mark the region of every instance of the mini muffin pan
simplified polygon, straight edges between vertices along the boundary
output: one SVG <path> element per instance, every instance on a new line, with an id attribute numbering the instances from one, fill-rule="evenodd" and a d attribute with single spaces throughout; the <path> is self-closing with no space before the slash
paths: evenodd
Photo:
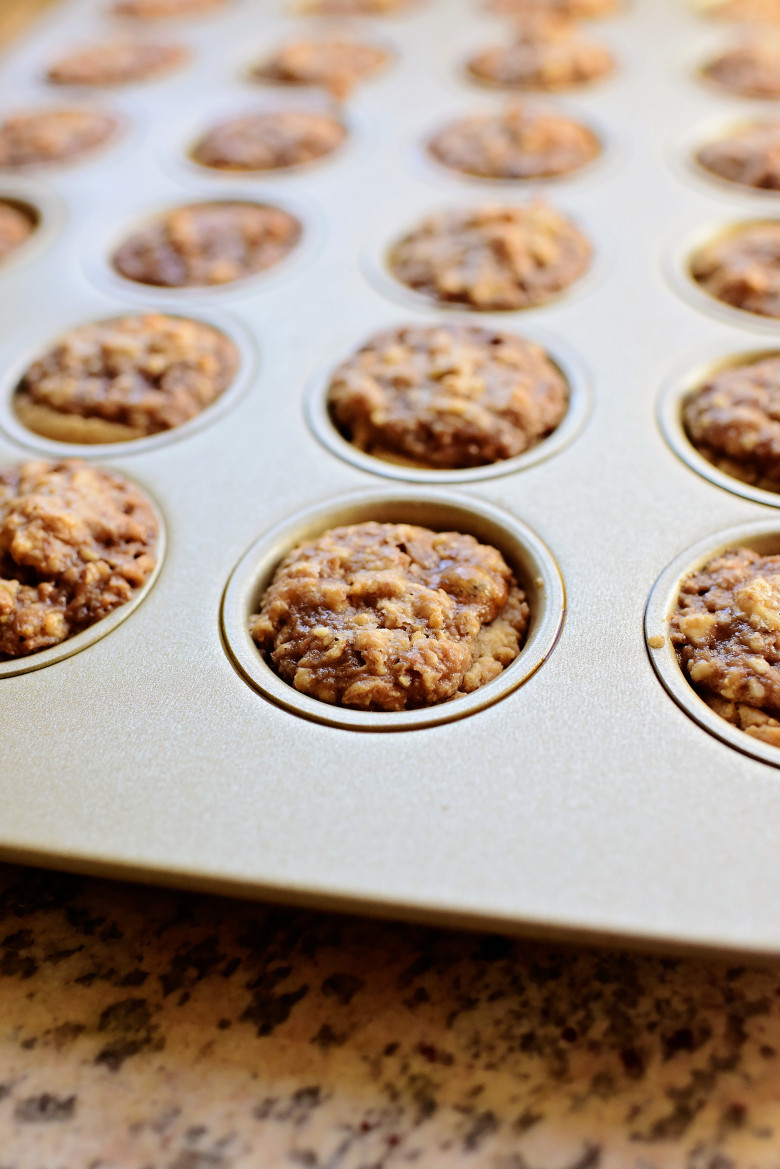
<path id="1" fill-rule="evenodd" d="M 497 185 L 420 162 L 430 132 L 453 117 L 503 107 L 507 96 L 470 83 L 461 71 L 465 52 L 510 36 L 509 22 L 488 16 L 479 0 L 421 0 L 401 18 L 340 21 L 297 16 L 284 0 L 231 0 L 205 19 L 165 22 L 164 37 L 185 41 L 193 54 L 185 67 L 153 82 L 89 94 L 89 103 L 121 112 L 128 136 L 82 165 L 50 165 L 43 176 L 0 174 L 0 195 L 35 207 L 41 222 L 30 242 L 0 265 L 0 464 L 63 455 L 63 445 L 27 433 L 10 414 L 9 397 L 28 362 L 71 326 L 149 309 L 206 320 L 236 339 L 244 360 L 236 384 L 196 421 L 155 439 L 74 451 L 129 475 L 155 500 L 165 521 L 166 547 L 155 582 L 131 605 L 59 648 L 0 669 L 3 810 L 0 851 L 4 857 L 276 900 L 560 937 L 780 954 L 775 889 L 780 881 L 780 753 L 715 720 L 678 668 L 665 628 L 681 580 L 701 559 L 734 541 L 780 548 L 777 501 L 701 464 L 679 425 L 681 397 L 713 367 L 772 350 L 779 323 L 717 304 L 686 275 L 691 248 L 732 224 L 775 215 L 772 204 L 708 176 L 670 145 L 775 107 L 731 98 L 696 78 L 714 28 L 679 0 L 631 0 L 614 16 L 585 26 L 617 56 L 617 72 L 599 84 L 532 99 L 596 126 L 608 150 L 581 179 Z M 518 659 L 483 689 L 433 708 L 385 715 L 328 707 L 282 683 L 249 638 L 247 619 L 278 560 L 298 538 L 346 521 L 374 518 L 460 528 L 499 546 L 530 597 L 530 632 Z M 569 381 L 572 405 L 560 428 L 525 456 L 471 472 L 438 472 L 385 463 L 352 449 L 328 420 L 325 395 L 332 368 L 375 333 L 404 325 L 455 321 L 516 333 L 543 345 Z M 434 209 L 546 198 L 587 233 L 593 246 L 592 270 L 555 301 L 523 312 L 481 313 L 432 305 L 394 280 L 384 264 L 388 244 Z M 388 68 L 357 87 L 341 111 L 350 134 L 343 148 L 319 163 L 272 175 L 200 174 L 187 155 L 199 130 L 229 112 L 260 108 L 336 108 L 327 94 L 253 83 L 246 68 L 284 40 L 341 28 L 392 47 Z M 303 240 L 285 262 L 236 284 L 189 290 L 146 288 L 113 272 L 110 251 L 136 226 L 166 208 L 205 199 L 257 200 L 288 208 L 303 224 Z M 0 82 L 0 113 L 53 101 L 44 69 L 64 48 L 117 35 L 108 0 L 64 0 L 6 56 Z"/>

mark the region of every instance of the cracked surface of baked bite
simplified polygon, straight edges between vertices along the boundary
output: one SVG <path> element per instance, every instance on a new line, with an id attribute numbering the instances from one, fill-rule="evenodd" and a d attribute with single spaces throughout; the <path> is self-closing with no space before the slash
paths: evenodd
<path id="1" fill-rule="evenodd" d="M 132 235 L 122 243 L 113 256 L 113 266 L 126 278 L 144 284 L 169 287 L 196 287 L 229 283 L 268 269 L 283 260 L 300 240 L 302 232 L 300 221 L 281 208 L 265 204 L 235 201 L 197 203 L 172 209 Z"/>
<path id="2" fill-rule="evenodd" d="M 87 628 L 130 600 L 154 569 L 158 528 L 152 507 L 140 490 L 119 475 L 73 460 L 58 462 L 31 461 L 0 472 L 0 661 L 17 658 L 57 644 Z"/>
<path id="3" fill-rule="evenodd" d="M 567 174 L 591 162 L 600 153 L 601 145 L 596 135 L 584 125 L 569 117 L 550 111 L 536 110 L 515 102 L 499 113 L 469 116 L 455 121 L 438 132 L 429 142 L 428 150 L 436 160 L 451 169 L 473 176 L 500 179 L 533 179 Z"/>
<path id="4" fill-rule="evenodd" d="M 704 457 L 728 474 L 766 490 L 780 492 L 780 356 L 721 370 L 691 394 L 684 403 L 683 418 L 686 431 L 691 441 Z"/>
<path id="5" fill-rule="evenodd" d="M 702 698 L 723 718 L 758 738 L 780 747 L 780 555 L 761 555 L 749 548 L 737 548 L 713 559 L 683 582 L 670 628 L 671 638 L 684 673 Z"/>
<path id="6" fill-rule="evenodd" d="M 468 59 L 466 69 L 470 75 L 481 83 L 498 87 L 546 91 L 560 90 L 589 83 L 607 75 L 614 70 L 614 60 L 608 49 L 586 37 L 573 22 L 556 16 L 533 13 L 516 21 L 514 36 L 510 42 L 482 50 Z"/>
<path id="7" fill-rule="evenodd" d="M 328 156 L 344 142 L 347 132 L 342 122 L 332 115 L 309 111 L 285 110 L 244 115 L 222 122 L 202 137 L 192 152 L 196 162 L 210 168 L 245 171 L 275 170 L 298 166 Z"/>
<path id="8" fill-rule="evenodd" d="M 189 55 L 186 49 L 179 45 L 135 40 L 123 40 L 94 45 L 76 50 L 61 57 L 50 66 L 47 73 L 48 80 L 56 84 L 78 86 L 110 86 L 128 84 L 153 78 L 166 73 L 180 66 L 187 60 Z"/>
<path id="9" fill-rule="evenodd" d="M 16 204 L 0 200 L 0 261 L 8 255 L 27 240 L 35 230 L 36 225 L 31 216 Z"/>
<path id="10" fill-rule="evenodd" d="M 537 12 L 560 16 L 569 19 L 586 19 L 611 15 L 621 7 L 619 0 L 486 0 L 485 5 L 487 10 L 499 15 L 518 16 L 522 17 Z"/>
<path id="11" fill-rule="evenodd" d="M 755 124 L 740 128 L 722 138 L 704 145 L 697 151 L 696 160 L 700 166 L 722 179 L 743 186 L 768 190 L 780 190 L 780 122 Z"/>
<path id="12" fill-rule="evenodd" d="M 0 167 L 19 167 L 73 159 L 106 143 L 118 129 L 116 117 L 96 111 L 80 109 L 46 109 L 11 114 L 0 122 Z"/>
<path id="13" fill-rule="evenodd" d="M 225 0 L 120 0 L 111 7 L 111 12 L 117 15 L 142 20 L 173 19 L 197 16 L 225 6 Z"/>
<path id="14" fill-rule="evenodd" d="M 780 318 L 780 221 L 748 224 L 724 234 L 699 248 L 690 259 L 690 272 L 696 282 L 712 297 L 747 312 L 769 317 Z"/>
<path id="15" fill-rule="evenodd" d="M 591 261 L 591 247 L 587 239 L 571 221 L 541 199 L 524 205 L 486 205 L 474 208 L 449 210 L 430 215 L 392 246 L 388 258 L 389 269 L 399 281 L 437 302 L 463 304 L 481 311 L 520 309 L 542 304 L 558 295 L 585 273 Z"/>
<path id="16" fill-rule="evenodd" d="M 343 434 L 360 449 L 381 458 L 401 457 L 431 468 L 463 468 L 488 464 L 518 455 L 534 446 L 559 425 L 569 405 L 566 381 L 541 348 L 519 337 L 475 326 L 458 325 L 410 326 L 389 330 L 374 337 L 335 371 L 327 394 L 333 419 Z"/>
<path id="17" fill-rule="evenodd" d="M 736 95 L 761 99 L 780 99 L 780 30 L 764 30 L 760 37 L 753 34 L 705 63 L 701 68 L 702 75 L 714 84 Z"/>
<path id="18" fill-rule="evenodd" d="M 192 419 L 217 399 L 233 380 L 240 360 L 234 343 L 223 333 L 201 321 L 150 313 L 139 316 L 128 316 L 81 326 L 67 333 L 27 370 L 12 401 L 20 421 L 33 431 L 59 441 L 83 443 L 129 441 L 170 429 Z"/>
<path id="19" fill-rule="evenodd" d="M 432 705 L 474 690 L 500 674 L 517 656 L 527 631 L 530 610 L 503 557 L 496 549 L 460 532 L 436 532 L 412 525 L 369 522 L 332 529 L 292 550 L 281 563 L 250 625 L 251 635 L 282 678 L 301 692 L 325 702 L 367 710 L 394 711 Z"/>
<path id="20" fill-rule="evenodd" d="M 342 36 L 337 38 L 300 39 L 287 42 L 252 70 L 252 75 L 262 81 L 279 84 L 322 87 L 340 99 L 346 98 L 360 82 L 377 72 L 389 62 L 390 56 L 387 50 L 377 45 Z"/>

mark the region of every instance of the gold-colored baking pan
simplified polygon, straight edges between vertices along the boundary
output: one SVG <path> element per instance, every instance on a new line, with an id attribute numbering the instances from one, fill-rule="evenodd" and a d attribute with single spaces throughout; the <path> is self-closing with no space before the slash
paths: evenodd
<path id="1" fill-rule="evenodd" d="M 227 0 L 223 10 L 166 30 L 193 49 L 189 67 L 156 82 L 93 95 L 129 120 L 128 138 L 76 165 L 23 176 L 0 174 L 0 184 L 49 208 L 50 231 L 41 245 L 0 271 L 0 460 L 5 464 L 46 449 L 7 422 L 7 400 L 26 358 L 73 324 L 151 307 L 217 320 L 246 339 L 251 367 L 244 390 L 184 435 L 98 455 L 148 489 L 164 517 L 168 544 L 159 577 L 141 605 L 104 637 L 51 666 L 0 679 L 0 850 L 6 857 L 276 899 L 566 937 L 621 938 L 640 945 L 780 953 L 775 891 L 780 881 L 780 770 L 709 733 L 670 696 L 651 665 L 643 624 L 647 599 L 661 572 L 689 547 L 735 526 L 780 522 L 778 509 L 699 471 L 657 423 L 659 400 L 693 380 L 704 359 L 772 349 L 767 322 L 720 310 L 684 286 L 685 249 L 703 228 L 773 214 L 765 204 L 679 164 L 681 133 L 743 114 L 695 77 L 712 28 L 676 0 L 629 0 L 619 15 L 591 25 L 621 62 L 613 79 L 566 94 L 564 107 L 602 129 L 610 158 L 583 181 L 499 188 L 417 163 L 414 144 L 453 117 L 504 98 L 470 87 L 459 68 L 466 46 L 494 41 L 504 27 L 472 0 L 422 0 L 397 19 L 353 22 L 353 30 L 387 40 L 396 53 L 391 68 L 356 90 L 346 109 L 354 140 L 337 159 L 284 176 L 201 179 L 171 153 L 193 140 L 215 108 L 250 108 L 283 97 L 247 80 L 247 65 L 283 38 L 315 25 L 286 11 L 283 0 Z M 496 475 L 400 481 L 366 459 L 345 457 L 319 398 L 331 365 L 381 328 L 456 318 L 409 295 L 375 270 L 390 237 L 435 207 L 531 197 L 544 194 L 590 234 L 596 259 L 593 279 L 545 307 L 519 313 L 475 314 L 476 322 L 542 339 L 573 383 L 575 414 L 562 441 Z M 492 530 L 522 573 L 543 556 L 538 614 L 551 616 L 533 658 L 509 668 L 502 691 L 437 725 L 345 726 L 266 686 L 247 638 L 235 649 L 246 607 L 270 567 L 269 548 L 282 552 L 299 529 L 345 512 L 410 514 Z M 311 242 L 292 264 L 236 287 L 179 295 L 131 285 L 112 274 L 106 248 L 156 208 L 240 190 L 243 196 L 295 208 Z M 102 0 L 66 0 L 3 56 L 0 111 L 54 99 L 44 79 L 46 63 L 65 46 L 123 29 Z"/>

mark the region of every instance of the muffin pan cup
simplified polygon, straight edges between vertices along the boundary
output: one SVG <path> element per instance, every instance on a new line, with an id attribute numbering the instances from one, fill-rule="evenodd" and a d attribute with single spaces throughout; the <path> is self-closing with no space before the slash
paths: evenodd
<path id="1" fill-rule="evenodd" d="M 696 447 L 688 436 L 683 421 L 683 411 L 686 400 L 695 390 L 721 371 L 743 365 L 750 365 L 769 358 L 780 356 L 780 348 L 754 349 L 748 352 L 736 353 L 731 349 L 723 353 L 722 346 L 717 356 L 713 353 L 709 361 L 701 361 L 692 367 L 688 366 L 669 379 L 659 399 L 658 408 L 658 421 L 665 438 L 674 452 L 695 472 L 715 485 L 746 499 L 773 507 L 780 507 L 780 493 L 764 489 L 737 478 L 710 462 Z"/>
<path id="2" fill-rule="evenodd" d="M 681 587 L 685 579 L 715 557 L 735 547 L 746 547 L 763 555 L 780 554 L 780 521 L 769 519 L 736 526 L 699 541 L 675 558 L 664 570 L 655 583 L 648 599 L 645 615 L 645 638 L 650 659 L 661 683 L 678 706 L 701 727 L 732 748 L 774 767 L 780 767 L 780 749 L 750 735 L 716 714 L 698 694 L 684 673 L 669 635 L 669 623 L 674 612 Z"/>
<path id="3" fill-rule="evenodd" d="M 699 225 L 686 235 L 682 243 L 678 243 L 663 262 L 669 279 L 678 292 L 695 307 L 733 324 L 740 323 L 749 328 L 776 333 L 780 333 L 780 317 L 767 316 L 744 309 L 720 300 L 705 290 L 694 278 L 691 272 L 691 262 L 696 252 L 705 245 L 739 234 L 745 228 L 767 224 L 780 224 L 780 216 L 765 216 L 745 215 L 742 219 L 732 215 L 729 220 Z"/>
<path id="4" fill-rule="evenodd" d="M 592 182 L 598 182 L 620 162 L 624 147 L 603 119 L 581 112 L 574 101 L 562 102 L 553 95 L 547 98 L 543 95 L 536 94 L 526 97 L 519 95 L 515 98 L 530 110 L 557 114 L 579 122 L 599 140 L 599 153 L 587 162 L 569 171 L 557 174 L 515 178 L 485 176 L 461 171 L 440 161 L 428 148 L 437 134 L 456 122 L 474 115 L 498 114 L 513 100 L 510 94 L 502 100 L 497 96 L 491 101 L 477 95 L 470 101 L 454 102 L 450 116 L 441 117 L 421 133 L 417 132 L 407 145 L 406 154 L 410 168 L 429 182 L 438 186 L 453 185 L 453 189 L 471 189 L 476 193 L 481 189 L 487 198 L 494 199 L 549 187 L 552 192 L 573 187 L 577 189 Z"/>
<path id="5" fill-rule="evenodd" d="M 222 602 L 222 628 L 228 653 L 241 674 L 267 698 L 293 713 L 329 725 L 359 731 L 403 731 L 434 726 L 476 713 L 518 688 L 542 665 L 558 641 L 565 614 L 565 593 L 562 579 L 550 551 L 532 531 L 508 512 L 455 494 L 398 489 L 394 491 L 373 491 L 337 498 L 294 515 L 261 536 L 242 557 L 231 576 Z M 331 705 L 300 693 L 280 678 L 252 640 L 248 627 L 278 564 L 295 545 L 334 527 L 371 521 L 386 523 L 409 523 L 438 531 L 463 531 L 500 550 L 526 595 L 531 613 L 528 633 L 517 658 L 496 678 L 467 695 L 424 708 L 397 712 L 369 712 Z"/>
<path id="6" fill-rule="evenodd" d="M 26 240 L 0 260 L 0 285 L 5 277 L 32 262 L 45 253 L 61 233 L 66 223 L 66 211 L 64 203 L 55 190 L 35 179 L 0 172 L 0 200 L 16 206 L 31 218 L 35 225 L 32 233 Z"/>
<path id="7" fill-rule="evenodd" d="M 706 146 L 716 144 L 738 132 L 772 122 L 780 124 L 780 103 L 774 113 L 765 104 L 756 106 L 752 113 L 741 108 L 738 116 L 732 111 L 685 129 L 683 133 L 675 133 L 669 144 L 668 159 L 683 179 L 695 179 L 711 192 L 715 189 L 719 194 L 760 200 L 777 200 L 780 195 L 780 190 L 755 187 L 727 179 L 704 167 L 697 159 L 698 152 Z"/>
<path id="8" fill-rule="evenodd" d="M 365 148 L 365 135 L 357 119 L 345 108 L 324 93 L 307 89 L 302 92 L 270 88 L 266 91 L 230 98 L 221 104 L 210 101 L 200 114 L 189 111 L 162 145 L 159 155 L 159 164 L 180 181 L 201 183 L 210 181 L 219 186 L 229 182 L 242 185 L 286 183 L 316 175 L 320 169 L 347 163 L 353 152 Z M 194 150 L 209 132 L 234 119 L 257 114 L 283 113 L 288 111 L 328 115 L 339 121 L 347 132 L 343 141 L 332 151 L 309 161 L 272 169 L 247 169 L 210 167 L 197 161 Z"/>
<path id="9" fill-rule="evenodd" d="M 97 287 L 112 295 L 139 299 L 150 306 L 167 306 L 167 311 L 173 311 L 172 306 L 216 298 L 244 297 L 250 290 L 250 286 L 257 284 L 258 291 L 270 288 L 298 273 L 301 268 L 311 263 L 322 243 L 324 227 L 316 206 L 299 196 L 242 187 L 228 181 L 218 187 L 201 185 L 198 191 L 186 187 L 179 197 L 149 209 L 117 228 L 115 216 L 111 216 L 104 228 L 95 232 L 98 248 L 85 252 L 83 259 L 85 273 Z M 126 277 L 114 267 L 113 256 L 124 241 L 169 211 L 199 202 L 247 202 L 279 208 L 295 218 L 301 226 L 300 238 L 288 253 L 271 266 L 236 280 L 223 283 L 181 287 L 146 284 Z"/>
<path id="10" fill-rule="evenodd" d="M 0 428 L 12 442 L 43 457 L 110 460 L 119 456 L 142 454 L 186 438 L 219 419 L 236 405 L 257 375 L 258 356 L 254 338 L 240 323 L 222 312 L 213 310 L 207 312 L 173 307 L 165 314 L 202 322 L 220 331 L 232 341 L 238 352 L 239 363 L 235 376 L 218 398 L 193 418 L 174 428 L 136 439 L 107 443 L 75 443 L 59 441 L 34 432 L 25 426 L 15 411 L 13 401 L 16 390 L 30 366 L 70 331 L 89 324 L 144 313 L 139 305 L 108 306 L 101 300 L 92 315 L 81 314 L 63 322 L 56 332 L 43 335 L 39 323 L 15 343 L 16 357 L 10 360 L 0 381 Z"/>
<path id="11" fill-rule="evenodd" d="M 416 217 L 395 218 L 395 225 L 392 231 L 375 229 L 366 240 L 362 252 L 362 265 L 365 275 L 380 292 L 399 303 L 411 307 L 451 313 L 472 313 L 477 321 L 491 316 L 507 321 L 524 319 L 530 314 L 536 314 L 567 305 L 578 298 L 592 294 L 605 279 L 611 265 L 610 240 L 601 223 L 594 231 L 593 221 L 575 210 L 571 195 L 568 199 L 556 189 L 549 199 L 542 183 L 534 183 L 512 192 L 486 190 L 482 192 L 467 187 L 466 195 L 460 190 L 453 191 L 451 198 L 442 197 L 436 202 L 426 200 Z M 523 206 L 540 199 L 548 202 L 587 237 L 592 249 L 588 266 L 573 282 L 540 303 L 518 308 L 490 308 L 482 310 L 464 301 L 441 301 L 404 283 L 393 274 L 389 262 L 393 248 L 424 219 L 437 213 L 452 210 L 477 209 L 482 206 Z"/>
<path id="12" fill-rule="evenodd" d="M 520 455 L 481 466 L 463 468 L 441 469 L 416 465 L 410 460 L 393 461 L 365 452 L 342 435 L 331 415 L 328 403 L 328 393 L 332 377 L 339 365 L 353 355 L 360 342 L 323 362 L 322 368 L 309 384 L 306 405 L 308 422 L 315 436 L 335 455 L 363 470 L 388 478 L 434 485 L 445 483 L 473 483 L 522 471 L 554 455 L 575 439 L 587 421 L 592 409 L 592 389 L 587 375 L 574 353 L 556 339 L 543 338 L 535 331 L 533 335 L 524 330 L 501 328 L 500 332 L 512 332 L 540 345 L 567 382 L 569 389 L 569 402 L 567 412 L 555 430 Z M 479 324 L 479 319 L 473 315 L 455 319 L 447 317 L 447 323 L 469 325 Z M 388 329 L 400 325 L 401 320 L 388 321 Z M 439 321 L 435 318 L 428 323 L 435 325 Z"/>
<path id="13" fill-rule="evenodd" d="M 159 505 L 145 486 L 140 483 L 135 483 L 150 504 L 158 526 L 158 534 L 155 552 L 156 562 L 152 571 L 142 586 L 135 590 L 129 601 L 115 609 L 106 616 L 75 635 L 55 645 L 15 659 L 5 660 L 0 659 L 0 685 L 3 680 L 38 671 L 66 660 L 86 649 L 108 635 L 132 615 L 148 596 L 160 576 L 165 558 L 167 539 L 166 523 Z M 108 471 L 116 470 L 107 464 L 100 464 Z M 126 473 L 121 471 L 122 478 L 131 479 Z"/>
<path id="14" fill-rule="evenodd" d="M 670 157 L 670 143 L 716 119 L 761 116 L 774 105 L 733 100 L 696 81 L 683 50 L 698 63 L 712 27 L 675 0 L 638 0 L 586 32 L 612 49 L 619 65 L 611 78 L 559 94 L 520 95 L 473 86 L 460 71 L 465 54 L 504 35 L 505 22 L 488 17 L 475 0 L 425 0 L 395 21 L 296 18 L 281 0 L 235 0 L 206 18 L 149 25 L 149 36 L 187 41 L 192 60 L 163 80 L 88 94 L 89 104 L 121 111 L 133 128 L 125 141 L 77 166 L 47 169 L 45 179 L 0 174 L 0 192 L 41 209 L 43 225 L 30 244 L 0 266 L 0 464 L 78 453 L 138 480 L 165 515 L 164 564 L 151 593 L 68 642 L 0 670 L 1 780 L 0 856 L 283 901 L 563 938 L 780 954 L 775 889 L 780 882 L 780 775 L 775 764 L 683 714 L 655 675 L 664 650 L 648 650 L 642 619 L 657 574 L 687 546 L 708 554 L 724 533 L 758 524 L 780 532 L 777 504 L 700 466 L 672 432 L 684 388 L 714 364 L 773 348 L 777 323 L 716 304 L 684 274 L 693 236 L 773 212 L 767 202 L 707 180 Z M 480 691 L 430 708 L 388 714 L 335 707 L 298 693 L 274 672 L 249 636 L 248 618 L 278 560 L 300 536 L 370 516 L 466 530 L 500 548 L 532 599 L 533 627 L 519 657 Z M 332 368 L 377 332 L 406 323 L 464 322 L 526 337 L 544 347 L 569 380 L 573 406 L 557 431 L 519 459 L 461 473 L 406 467 L 361 454 L 335 432 L 324 405 Z M 28 363 L 73 325 L 147 310 L 199 318 L 233 336 L 248 359 L 237 384 L 192 423 L 152 439 L 81 450 L 16 429 L 8 397 Z M 522 204 L 538 194 L 585 230 L 594 248 L 591 270 L 558 297 L 531 309 L 485 313 L 431 303 L 393 279 L 385 268 L 385 248 L 434 209 L 492 203 Z M 353 133 L 342 152 L 293 172 L 253 176 L 203 172 L 187 163 L 188 146 L 213 120 L 252 108 L 337 108 L 320 90 L 252 83 L 245 69 L 287 39 L 342 27 L 393 48 L 393 61 L 338 107 Z M 136 226 L 164 209 L 219 197 L 280 204 L 304 223 L 305 239 L 280 265 L 233 284 L 190 290 L 137 285 L 111 271 L 110 252 Z M 421 162 L 426 140 L 441 124 L 516 97 L 566 112 L 603 132 L 606 154 L 578 177 L 516 185 L 466 179 Z M 44 84 L 41 72 L 64 48 L 117 34 L 109 0 L 63 0 L 3 59 L 0 111 L 87 97 Z M 664 606 L 699 552 L 686 554 L 662 595 Z"/>

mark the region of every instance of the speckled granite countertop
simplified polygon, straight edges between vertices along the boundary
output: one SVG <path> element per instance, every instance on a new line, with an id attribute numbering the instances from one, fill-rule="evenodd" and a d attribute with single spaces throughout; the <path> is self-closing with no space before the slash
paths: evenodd
<path id="1" fill-rule="evenodd" d="M 4 866 L 0 868 L 0 1168 L 5 1169 L 247 1169 L 258 1166 L 316 1169 L 391 1169 L 409 1164 L 486 1169 L 720 1169 L 780 1167 L 780 969 L 583 950 L 557 950 L 538 944 L 290 910 Z"/>

